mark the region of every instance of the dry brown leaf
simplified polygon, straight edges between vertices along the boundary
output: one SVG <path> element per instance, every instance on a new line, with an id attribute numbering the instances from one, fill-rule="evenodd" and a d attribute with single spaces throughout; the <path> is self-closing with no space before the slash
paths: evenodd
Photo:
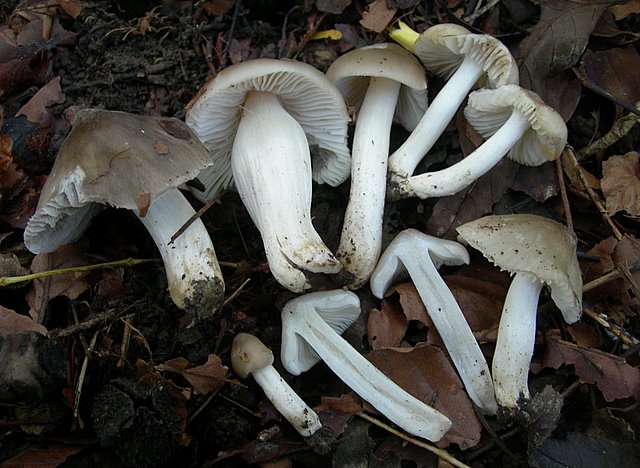
<path id="1" fill-rule="evenodd" d="M 397 10 L 396 8 L 390 8 L 387 4 L 387 0 L 375 0 L 368 5 L 366 10 L 363 12 L 360 24 L 367 29 L 379 33 L 385 30 L 393 19 Z"/>
<path id="2" fill-rule="evenodd" d="M 556 174 L 555 164 L 551 163 L 547 163 L 537 167 L 533 167 L 521 165 L 518 170 L 515 178 L 511 187 L 514 190 L 524 192 L 538 202 L 543 203 L 551 197 L 556 196 L 559 191 L 559 186 Z"/>
<path id="3" fill-rule="evenodd" d="M 640 68 L 640 56 L 633 45 L 622 48 L 612 48 L 601 51 L 586 51 L 582 59 L 578 74 L 584 86 L 596 90 L 601 89 L 628 106 L 634 107 L 636 102 L 640 101 L 640 79 L 636 71 Z"/>
<path id="4" fill-rule="evenodd" d="M 165 371 L 177 373 L 183 376 L 192 386 L 195 394 L 207 394 L 219 390 L 227 380 L 226 378 L 228 369 L 222 363 L 219 357 L 214 354 L 209 354 L 206 364 L 189 368 L 189 362 L 184 358 L 180 357 L 166 361 L 155 368 L 159 371 Z"/>
<path id="5" fill-rule="evenodd" d="M 615 2 L 606 0 L 585 2 L 566 0 L 543 0 L 539 2 L 541 7 L 540 19 L 537 25 L 529 30 L 530 35 L 521 42 L 520 56 L 523 61 L 520 67 L 520 85 L 536 92 L 550 105 L 555 108 L 559 104 L 550 101 L 550 92 L 553 88 L 546 80 L 573 66 L 584 52 L 590 34 L 604 10 Z"/>
<path id="6" fill-rule="evenodd" d="M 17 313 L 10 309 L 0 306 L 0 335 L 6 335 L 33 331 L 46 336 L 48 334 L 48 330 L 42 325 L 37 323 L 31 318 Z"/>
<path id="7" fill-rule="evenodd" d="M 54 104 L 62 104 L 66 99 L 60 87 L 60 77 L 56 77 L 51 80 L 41 88 L 36 93 L 27 103 L 18 110 L 15 116 L 25 115 L 29 121 L 33 123 L 50 124 L 54 118 L 50 107 Z"/>
<path id="8" fill-rule="evenodd" d="M 613 14 L 616 21 L 619 21 L 626 18 L 630 15 L 640 13 L 640 0 L 626 0 L 625 2 L 618 4 L 612 5 L 607 9 Z"/>
<path id="9" fill-rule="evenodd" d="M 373 351 L 366 356 L 374 365 L 405 390 L 420 400 L 428 404 L 444 414 L 453 422 L 453 426 L 439 443 L 440 447 L 452 443 L 457 443 L 462 450 L 474 446 L 480 441 L 481 426 L 476 416 L 471 403 L 453 367 L 440 349 L 429 345 L 419 345 L 412 349 L 387 349 Z"/>
<path id="10" fill-rule="evenodd" d="M 62 9 L 66 13 L 73 18 L 77 18 L 83 9 L 85 5 L 79 0 L 56 0 L 58 4 Z"/>
<path id="11" fill-rule="evenodd" d="M 32 280 L 32 287 L 27 294 L 27 301 L 30 307 L 29 315 L 38 323 L 42 323 L 48 301 L 62 295 L 75 299 L 87 289 L 88 285 L 83 279 L 88 273 L 68 273 Z M 65 245 L 50 253 L 35 255 L 30 268 L 33 273 L 77 266 L 86 265 L 87 263 L 78 244 Z"/>
<path id="12" fill-rule="evenodd" d="M 331 429 L 337 435 L 342 434 L 346 429 L 347 423 L 352 416 L 363 411 L 362 404 L 356 401 L 352 393 L 342 395 L 338 398 L 332 397 L 321 397 L 321 401 L 319 405 L 314 408 L 320 418 L 322 425 Z"/>
<path id="13" fill-rule="evenodd" d="M 595 349 L 582 347 L 559 339 L 558 334 L 549 333 L 547 337 L 547 344 L 542 363 L 543 367 L 551 367 L 556 369 L 563 365 L 571 365 L 575 366 L 575 372 L 582 382 L 596 384 L 607 402 L 631 397 L 640 402 L 640 370 L 629 365 L 624 358 Z"/>
<path id="14" fill-rule="evenodd" d="M 602 163 L 603 176 L 601 182 L 601 188 L 606 200 L 606 207 L 611 215 L 625 210 L 630 216 L 640 216 L 640 153 L 636 152 L 630 152 L 621 156 L 612 156 Z"/>
<path id="15" fill-rule="evenodd" d="M 578 322 L 567 326 L 567 330 L 578 346 L 589 348 L 598 348 L 601 344 L 600 336 L 594 328 L 594 327 L 584 322 Z"/>
<path id="16" fill-rule="evenodd" d="M 208 14 L 215 15 L 222 15 L 227 13 L 235 4 L 237 0 L 208 0 L 201 4 L 201 5 Z"/>

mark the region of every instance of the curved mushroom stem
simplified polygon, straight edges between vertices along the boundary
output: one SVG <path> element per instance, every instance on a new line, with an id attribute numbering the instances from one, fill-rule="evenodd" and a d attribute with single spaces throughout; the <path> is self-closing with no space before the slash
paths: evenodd
<path id="1" fill-rule="evenodd" d="M 440 171 L 426 173 L 409 177 L 399 183 L 396 195 L 402 198 L 417 196 L 422 199 L 452 195 L 463 189 L 487 172 L 498 163 L 515 143 L 521 138 L 531 125 L 528 119 L 519 110 L 514 110 L 503 126 L 493 135 L 472 153 L 457 163 Z"/>
<path id="2" fill-rule="evenodd" d="M 411 133 L 407 139 L 389 158 L 389 183 L 392 187 L 400 183 L 412 174 L 419 163 L 439 138 L 451 120 L 471 89 L 483 73 L 482 67 L 472 58 L 466 56 L 458 68 L 430 104 L 417 126 Z"/>
<path id="3" fill-rule="evenodd" d="M 298 303 L 296 307 L 284 306 L 283 311 L 283 326 L 291 327 L 291 331 L 306 341 L 309 345 L 343 382 L 388 418 L 409 433 L 433 441 L 439 441 L 451 426 L 451 421 L 445 416 L 416 398 L 397 385 L 359 353 L 323 320 L 312 305 Z"/>
<path id="4" fill-rule="evenodd" d="M 402 269 L 406 269 L 418 292 L 457 370 L 469 396 L 484 414 L 495 415 L 497 411 L 496 399 L 488 365 L 465 317 L 449 288 L 438 272 L 438 267 L 442 264 L 455 265 L 469 262 L 469 257 L 465 248 L 456 242 L 431 237 L 410 229 L 400 233 L 385 252 L 371 278 L 371 290 L 376 297 L 382 298 L 391 283 Z"/>
<path id="5" fill-rule="evenodd" d="M 275 369 L 272 365 L 252 372 L 252 375 L 267 397 L 278 411 L 288 420 L 301 435 L 306 437 L 310 436 L 322 427 L 319 417 L 293 390 Z"/>
<path id="6" fill-rule="evenodd" d="M 348 288 L 356 289 L 362 286 L 369 278 L 379 257 L 381 249 L 382 223 L 386 189 L 387 164 L 388 158 L 391 126 L 400 88 L 400 82 L 383 78 L 371 78 L 363 103 L 358 113 L 353 143 L 352 156 L 351 183 L 349 201 L 346 211 L 337 256 L 344 266 L 345 270 L 353 275 Z"/>
<path id="7" fill-rule="evenodd" d="M 529 399 L 528 374 L 535 341 L 537 307 L 540 293 L 543 284 L 532 275 L 527 273 L 517 272 L 510 285 L 505 301 L 499 326 L 496 345 L 492 367 L 492 371 L 496 397 L 498 404 L 502 407 L 510 409 L 517 409 L 519 399 Z"/>
<path id="8" fill-rule="evenodd" d="M 174 242 L 170 243 L 171 238 L 196 212 L 179 190 L 174 188 L 167 191 L 151 203 L 145 216 L 139 217 L 154 240 L 164 262 L 170 295 L 173 301 L 178 307 L 194 314 L 194 320 L 201 320 L 210 317 L 220 305 L 224 297 L 224 283 L 211 239 L 201 219 L 196 219 Z"/>
<path id="9" fill-rule="evenodd" d="M 303 129 L 293 117 L 286 112 L 276 95 L 262 92 L 250 92 L 245 101 L 232 152 L 232 168 L 237 189 L 251 217 L 261 233 L 268 261 L 274 277 L 284 286 L 295 292 L 300 292 L 310 286 L 304 276 L 303 271 L 332 274 L 338 273 L 343 267 L 326 246 L 312 225 L 310 212 L 312 179 L 309 146 Z"/>

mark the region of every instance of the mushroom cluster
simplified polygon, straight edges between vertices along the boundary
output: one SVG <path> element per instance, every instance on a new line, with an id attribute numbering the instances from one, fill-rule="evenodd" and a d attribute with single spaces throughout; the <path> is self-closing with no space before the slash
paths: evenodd
<path id="1" fill-rule="evenodd" d="M 504 156 L 532 167 L 557 158 L 566 144 L 567 132 L 563 119 L 534 93 L 518 86 L 518 69 L 508 49 L 491 35 L 473 34 L 459 25 L 440 24 L 418 34 L 401 22 L 388 35 L 399 44 L 377 44 L 353 50 L 337 59 L 324 74 L 304 62 L 260 58 L 231 65 L 205 84 L 187 107 L 186 124 L 170 119 L 157 119 L 97 110 L 80 111 L 53 167 L 36 211 L 25 232 L 25 245 L 34 252 L 48 252 L 79 237 L 95 213 L 107 205 L 134 210 L 151 234 L 164 260 L 171 298 L 180 307 L 193 311 L 198 319 L 209 318 L 222 303 L 224 286 L 213 247 L 202 221 L 196 220 L 175 240 L 173 235 L 195 212 L 177 187 L 196 177 L 205 189 L 191 191 L 198 200 L 211 201 L 226 189 L 236 189 L 260 233 L 271 274 L 288 291 L 305 294 L 290 300 L 282 309 L 281 366 L 293 377 L 305 372 L 321 360 L 356 393 L 406 432 L 434 441 L 440 440 L 453 424 L 449 418 L 398 386 L 340 336 L 360 316 L 360 300 L 353 292 L 369 282 L 373 295 L 381 299 L 400 274 L 408 272 L 472 401 L 486 415 L 495 415 L 499 408 L 514 410 L 529 394 L 527 379 L 533 348 L 538 297 L 545 284 L 568 323 L 579 319 L 581 311 L 581 280 L 573 235 L 555 221 L 529 215 L 486 217 L 457 228 L 462 239 L 500 267 L 516 274 L 505 302 L 492 365 L 487 362 L 460 307 L 438 271 L 442 265 L 457 266 L 471 261 L 463 244 L 433 237 L 412 229 L 401 231 L 382 254 L 383 215 L 386 201 L 410 197 L 441 197 L 459 192 L 488 171 Z M 251 374 L 278 411 L 305 437 L 321 428 L 320 418 L 293 390 L 275 369 L 273 353 L 254 336 L 238 334 L 231 349 L 231 363 L 242 379 Z M 435 172 L 413 174 L 465 100 L 464 118 L 487 140 L 459 163 Z M 350 178 L 351 185 L 340 240 L 334 253 L 314 228 L 311 215 L 312 181 L 338 186 Z M 394 120 L 411 133 L 390 157 L 390 137 Z M 427 100 L 427 72 L 443 77 L 445 85 L 429 105 Z M 313 291 L 310 275 L 323 275 L 345 289 Z M 354 113 L 353 145 L 348 148 L 349 106 Z M 141 203 L 141 194 L 147 194 L 148 203 Z"/>

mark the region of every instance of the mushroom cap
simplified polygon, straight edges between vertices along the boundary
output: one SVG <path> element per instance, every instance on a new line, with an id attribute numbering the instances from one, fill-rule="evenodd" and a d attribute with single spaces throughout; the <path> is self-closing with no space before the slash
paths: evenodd
<path id="1" fill-rule="evenodd" d="M 582 279 L 576 253 L 576 236 L 562 224 L 540 216 L 524 214 L 487 216 L 459 226 L 457 230 L 461 238 L 478 250 L 489 260 L 502 269 L 512 273 L 523 272 L 533 275 L 540 281 L 550 287 L 552 298 L 568 323 L 573 323 L 580 318 L 582 310 Z"/>
<path id="2" fill-rule="evenodd" d="M 344 290 L 332 290 L 309 293 L 291 300 L 285 305 L 282 311 L 282 329 L 281 360 L 285 368 L 295 376 L 308 370 L 321 360 L 319 356 L 306 340 L 297 334 L 295 330 L 299 325 L 292 326 L 291 320 L 304 321 L 304 315 L 312 309 L 340 336 L 350 325 L 356 321 L 361 311 L 359 297 L 352 292 Z"/>
<path id="3" fill-rule="evenodd" d="M 238 333 L 235 337 L 232 343 L 231 354 L 231 361 L 234 371 L 242 378 L 246 378 L 250 374 L 273 364 L 274 358 L 272 351 L 259 339 L 253 335 L 245 333 Z"/>
<path id="4" fill-rule="evenodd" d="M 343 98 L 340 93 L 322 73 L 311 66 L 297 61 L 262 58 L 239 63 L 224 69 L 213 79 L 207 82 L 187 106 L 186 122 L 195 132 L 207 148 L 215 164 L 200 175 L 199 179 L 208 187 L 204 199 L 212 199 L 221 191 L 231 186 L 233 178 L 230 161 L 235 134 L 239 123 L 246 94 L 251 91 L 260 91 L 272 93 L 278 96 L 283 107 L 302 127 L 312 148 L 314 180 L 336 186 L 345 181 L 350 175 L 350 154 L 347 144 L 347 135 L 349 118 Z"/>
<path id="5" fill-rule="evenodd" d="M 466 57 L 471 57 L 482 66 L 484 72 L 477 84 L 481 87 L 497 88 L 506 84 L 517 84 L 519 80 L 519 73 L 516 63 L 507 47 L 500 41 L 491 36 L 483 34 L 473 34 L 465 28 L 455 24 L 446 23 L 433 26 L 428 29 L 419 36 L 413 46 L 413 52 L 422 62 L 427 70 L 447 79 L 455 72 Z"/>
<path id="6" fill-rule="evenodd" d="M 391 79 L 402 84 L 399 94 L 395 112 L 394 119 L 409 131 L 413 130 L 425 112 L 428 104 L 427 83 L 424 68 L 413 54 L 396 44 L 383 43 L 364 47 L 353 50 L 335 60 L 326 72 L 326 76 L 340 91 L 349 105 L 359 109 L 364 99 L 368 86 L 370 77 Z"/>
<path id="7" fill-rule="evenodd" d="M 467 105 L 464 110 L 464 115 L 469 122 L 483 137 L 488 138 L 494 134 L 507 120 L 516 109 L 529 120 L 531 127 L 515 145 L 508 151 L 508 157 L 521 164 L 536 166 L 558 158 L 562 152 L 567 142 L 567 128 L 561 116 L 552 108 L 543 102 L 541 98 L 534 92 L 524 89 L 517 85 L 506 85 L 496 89 L 483 89 L 470 93 Z"/>
<path id="8" fill-rule="evenodd" d="M 35 214 L 30 220 L 25 231 L 24 237 L 27 248 L 36 253 L 51 252 L 61 245 L 78 239 L 93 216 L 106 205 L 119 208 L 138 209 L 137 200 L 141 194 L 149 194 L 151 201 L 170 189 L 196 177 L 202 169 L 212 164 L 205 148 L 185 123 L 177 119 L 142 116 L 121 112 L 96 109 L 82 109 L 77 112 L 73 119 L 71 131 L 61 146 L 52 169 L 42 190 Z"/>

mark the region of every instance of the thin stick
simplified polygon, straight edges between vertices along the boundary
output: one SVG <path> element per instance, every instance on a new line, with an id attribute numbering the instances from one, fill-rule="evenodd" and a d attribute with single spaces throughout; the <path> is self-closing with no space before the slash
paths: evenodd
<path id="1" fill-rule="evenodd" d="M 637 113 L 640 108 L 640 103 L 636 103 L 635 113 L 630 113 L 616 120 L 613 125 L 610 131 L 606 133 L 603 137 L 591 143 L 586 147 L 582 149 L 578 152 L 578 158 L 582 160 L 592 155 L 604 150 L 615 143 L 628 134 L 631 129 L 640 121 L 640 117 Z"/>
<path id="2" fill-rule="evenodd" d="M 576 157 L 574 150 L 567 145 L 564 152 L 567 156 L 574 167 L 579 178 L 588 195 L 604 220 L 610 227 L 617 240 L 622 240 L 622 235 L 613 222 L 608 212 L 599 200 L 597 195 L 590 186 Z"/>
<path id="3" fill-rule="evenodd" d="M 233 300 L 241 291 L 244 287 L 251 279 L 252 278 L 247 278 L 231 295 L 224 300 L 221 307 L 225 306 Z"/>
<path id="4" fill-rule="evenodd" d="M 583 293 L 585 293 L 605 284 L 616 279 L 624 277 L 623 273 L 617 268 L 609 272 L 584 284 L 582 289 Z M 626 268 L 629 273 L 627 276 L 630 277 L 630 273 L 639 269 L 640 267 L 640 262 L 637 262 Z"/>
<path id="5" fill-rule="evenodd" d="M 469 466 L 458 460 L 444 450 L 407 435 L 397 430 L 383 422 L 363 412 L 355 413 L 360 417 L 377 426 L 399 437 L 404 440 L 429 451 L 437 455 L 438 457 L 454 466 L 461 468 L 470 468 Z"/>
<path id="6" fill-rule="evenodd" d="M 125 365 L 126 361 L 126 356 L 128 351 L 131 335 L 131 316 L 126 316 L 128 317 L 123 318 L 124 328 L 122 342 L 120 348 L 120 356 L 118 361 L 116 365 L 117 368 L 121 368 Z"/>
<path id="7" fill-rule="evenodd" d="M 171 245 L 181 234 L 185 232 L 188 227 L 196 220 L 199 218 L 220 199 L 221 195 L 219 195 L 204 205 L 182 225 L 170 239 L 167 245 Z"/>
<path id="8" fill-rule="evenodd" d="M 78 418 L 80 401 L 82 390 L 83 385 L 91 353 L 92 353 L 96 344 L 99 335 L 102 329 L 99 329 L 95 331 L 90 343 L 83 362 L 76 386 L 75 393 L 74 409 L 73 412 L 75 418 Z"/>
<path id="9" fill-rule="evenodd" d="M 604 314 L 600 314 L 587 308 L 583 309 L 584 314 L 591 318 L 619 339 L 625 344 L 629 346 L 635 346 L 640 344 L 640 341 L 631 335 L 618 325 L 610 321 Z"/>
<path id="10" fill-rule="evenodd" d="M 0 287 L 2 287 L 18 283 L 48 277 L 71 273 L 82 273 L 100 269 L 102 269 L 125 266 L 124 267 L 159 261 L 158 259 L 136 259 L 128 258 L 126 259 L 89 265 L 72 267 L 50 270 L 25 275 L 9 277 L 0 277 Z"/>
<path id="11" fill-rule="evenodd" d="M 566 223 L 568 228 L 570 232 L 574 232 L 574 228 L 572 218 L 569 201 L 567 193 L 566 186 L 564 180 L 564 173 L 561 158 L 557 158 L 555 161 L 557 176 L 563 208 L 565 216 Z"/>

